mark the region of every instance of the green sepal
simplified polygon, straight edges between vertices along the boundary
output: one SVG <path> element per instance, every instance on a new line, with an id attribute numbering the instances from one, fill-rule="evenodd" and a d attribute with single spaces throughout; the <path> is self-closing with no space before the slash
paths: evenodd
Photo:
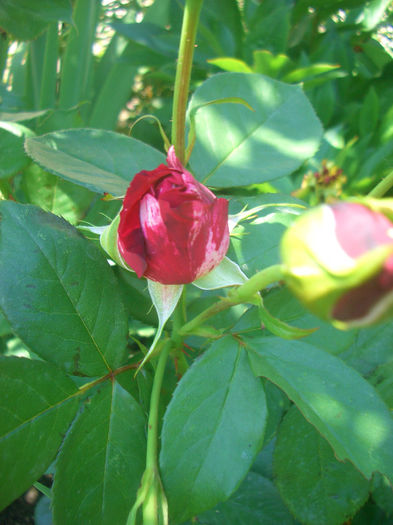
<path id="1" fill-rule="evenodd" d="M 129 271 L 134 271 L 126 263 L 121 256 L 118 249 L 117 240 L 117 233 L 120 220 L 120 213 L 114 219 L 103 231 L 100 236 L 100 242 L 101 246 L 114 262 L 123 268 Z"/>
<path id="2" fill-rule="evenodd" d="M 258 311 L 259 317 L 264 327 L 268 329 L 271 333 L 281 338 L 290 340 L 295 339 L 299 339 L 307 336 L 318 330 L 318 327 L 309 329 L 305 329 L 289 325 L 283 321 L 273 316 L 264 306 L 263 302 L 261 297 L 261 299 Z"/>

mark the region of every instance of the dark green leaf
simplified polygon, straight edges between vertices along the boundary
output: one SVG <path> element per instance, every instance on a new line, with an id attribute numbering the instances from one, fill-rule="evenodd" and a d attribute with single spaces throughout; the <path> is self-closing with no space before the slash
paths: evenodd
<path id="1" fill-rule="evenodd" d="M 93 191 L 100 193 L 106 192 L 116 196 L 123 196 L 134 175 L 140 171 L 154 169 L 161 163 L 166 161 L 164 155 L 157 150 L 135 139 L 119 134 L 108 131 L 88 129 L 73 129 L 75 130 L 59 131 L 26 140 L 26 151 L 41 167 L 65 179 L 83 186 Z"/>
<path id="2" fill-rule="evenodd" d="M 204 525 L 255 525 L 259 524 L 268 525 L 290 525 L 294 524 L 293 518 L 281 499 L 279 494 L 276 488 L 271 481 L 254 472 L 250 472 L 236 493 L 226 502 L 218 505 L 213 509 L 199 516 L 197 522 Z"/>
<path id="3" fill-rule="evenodd" d="M 102 525 L 124 524 L 135 498 L 145 464 L 145 418 L 140 407 L 128 392 L 114 381 L 106 384 L 96 392 L 92 398 L 85 401 L 83 409 L 71 429 L 66 438 L 57 461 L 53 494 L 54 521 L 59 525 L 85 525 L 89 524 Z"/>
<path id="4" fill-rule="evenodd" d="M 348 462 L 339 462 L 335 457 L 332 448 L 304 418 L 296 408 L 292 407 L 283 420 L 279 428 L 274 455 L 275 482 L 284 500 L 293 514 L 302 524 L 309 525 L 321 524 L 340 525 L 355 514 L 368 497 L 370 483 Z"/>
<path id="5" fill-rule="evenodd" d="M 30 205 L 23 205 L 4 200 L 0 205 L 0 306 L 14 331 L 33 351 L 45 359 L 55 362 L 73 374 L 98 375 L 107 373 L 124 362 L 127 330 L 126 315 L 113 274 L 104 257 L 94 245 L 82 237 L 76 230 L 63 220 Z"/>
<path id="6" fill-rule="evenodd" d="M 369 479 L 375 470 L 385 474 L 393 480 L 393 421 L 388 409 L 371 385 L 356 372 L 339 359 L 304 342 L 280 340 L 269 337 L 250 340 L 249 355 L 254 372 L 269 379 L 283 390 L 295 403 L 304 415 L 328 441 L 334 450 L 336 457 L 341 460 L 348 459 Z"/>
<path id="7" fill-rule="evenodd" d="M 77 410 L 77 399 L 74 395 L 77 391 L 76 385 L 52 364 L 22 358 L 0 357 L 0 461 L 1 467 L 0 490 L 0 508 L 3 508 L 30 487 L 33 482 L 43 474 L 52 461 L 68 427 Z"/>
<path id="8" fill-rule="evenodd" d="M 196 115 L 196 143 L 190 159 L 190 164 L 196 175 L 202 182 L 218 187 L 226 187 L 259 183 L 288 175 L 300 166 L 303 161 L 314 154 L 318 147 L 322 134 L 322 129 L 307 98 L 299 86 L 291 86 L 258 74 L 238 73 L 223 73 L 214 76 L 202 84 L 195 92 L 190 104 L 189 110 L 213 100 L 234 97 L 242 98 L 253 108 L 253 112 L 240 105 L 226 104 L 202 108 Z"/>
<path id="9" fill-rule="evenodd" d="M 171 514 L 176 522 L 181 522 L 199 512 L 203 511 L 228 498 L 236 488 L 249 469 L 262 443 L 266 417 L 266 404 L 263 386 L 252 374 L 244 350 L 235 339 L 228 337 L 213 344 L 209 350 L 186 372 L 178 386 L 166 412 L 162 433 L 162 447 L 160 459 L 162 476 Z"/>
<path id="10" fill-rule="evenodd" d="M 376 473 L 373 478 L 372 483 L 372 498 L 378 505 L 381 508 L 385 511 L 386 515 L 391 517 L 393 514 L 393 494 L 392 485 L 386 477 Z"/>

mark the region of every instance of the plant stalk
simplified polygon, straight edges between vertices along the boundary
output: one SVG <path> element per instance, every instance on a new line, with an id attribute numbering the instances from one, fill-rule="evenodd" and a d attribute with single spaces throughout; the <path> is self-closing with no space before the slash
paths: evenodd
<path id="1" fill-rule="evenodd" d="M 368 195 L 369 197 L 380 198 L 384 196 L 393 186 L 393 171 L 392 171 L 382 180 L 370 191 Z"/>
<path id="2" fill-rule="evenodd" d="M 227 297 L 222 298 L 217 302 L 184 325 L 179 331 L 178 335 L 183 337 L 192 332 L 211 317 L 235 305 L 249 302 L 254 303 L 256 294 L 261 290 L 273 283 L 279 281 L 283 278 L 283 270 L 282 265 L 273 265 L 257 273 L 242 285 L 230 291 Z"/>
<path id="3" fill-rule="evenodd" d="M 181 33 L 174 89 L 174 94 L 172 118 L 172 144 L 174 145 L 177 157 L 183 165 L 185 161 L 185 128 L 186 112 L 191 72 L 195 42 L 199 18 L 203 0 L 186 0 L 184 11 L 182 29 Z"/>

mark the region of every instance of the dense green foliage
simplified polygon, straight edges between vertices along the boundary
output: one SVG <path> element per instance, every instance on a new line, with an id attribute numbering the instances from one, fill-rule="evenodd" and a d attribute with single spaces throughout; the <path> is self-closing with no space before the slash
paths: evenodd
<path id="1" fill-rule="evenodd" d="M 173 90 L 184 1 L 9 0 L 0 4 L 0 359 L 0 507 L 5 508 L 51 467 L 54 477 L 51 498 L 53 524 L 126 524 L 145 468 L 147 422 L 156 358 L 133 375 L 154 338 L 158 323 L 145 281 L 117 266 L 108 266 L 95 227 L 106 225 L 116 216 L 129 183 L 137 171 L 153 169 L 165 160 L 164 135 L 170 136 Z M 169 507 L 170 524 L 197 522 L 208 525 L 304 524 L 309 525 L 389 525 L 393 514 L 393 323 L 342 332 L 309 314 L 280 282 L 262 292 L 266 315 L 261 319 L 254 304 L 237 304 L 186 336 L 167 363 L 160 402 L 160 474 Z M 230 200 L 230 215 L 246 211 L 233 230 L 228 255 L 248 277 L 279 262 L 279 242 L 284 231 L 305 207 L 338 198 L 363 195 L 378 187 L 375 196 L 389 194 L 393 172 L 393 9 L 387 0 L 217 0 L 203 4 L 198 30 L 187 115 L 189 169 L 196 178 Z M 181 306 L 188 322 L 217 301 L 217 293 L 188 286 Z M 164 334 L 178 329 L 176 318 L 167 323 Z M 49 525 L 41 515 L 37 508 L 36 525 Z"/>

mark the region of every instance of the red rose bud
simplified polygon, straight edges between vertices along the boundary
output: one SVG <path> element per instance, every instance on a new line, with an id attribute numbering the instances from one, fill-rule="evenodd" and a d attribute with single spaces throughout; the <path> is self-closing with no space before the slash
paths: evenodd
<path id="1" fill-rule="evenodd" d="M 286 283 L 293 293 L 315 314 L 330 321 L 338 327 L 343 329 L 358 326 L 365 326 L 382 320 L 393 313 L 393 201 L 389 199 L 381 200 L 367 199 L 363 201 L 342 202 L 319 206 L 301 215 L 285 233 L 280 244 Z"/>
<path id="2" fill-rule="evenodd" d="M 218 198 L 206 187 L 197 181 L 180 163 L 172 146 L 169 150 L 167 158 L 167 165 L 162 164 L 152 171 L 142 171 L 136 174 L 127 191 L 120 214 L 117 230 L 117 250 L 108 247 L 114 236 L 109 233 L 110 228 L 102 245 L 115 260 L 124 266 L 124 263 L 138 275 L 163 284 L 185 284 L 205 275 L 217 266 L 226 254 L 229 243 L 228 216 L 228 203 L 226 199 Z"/>

